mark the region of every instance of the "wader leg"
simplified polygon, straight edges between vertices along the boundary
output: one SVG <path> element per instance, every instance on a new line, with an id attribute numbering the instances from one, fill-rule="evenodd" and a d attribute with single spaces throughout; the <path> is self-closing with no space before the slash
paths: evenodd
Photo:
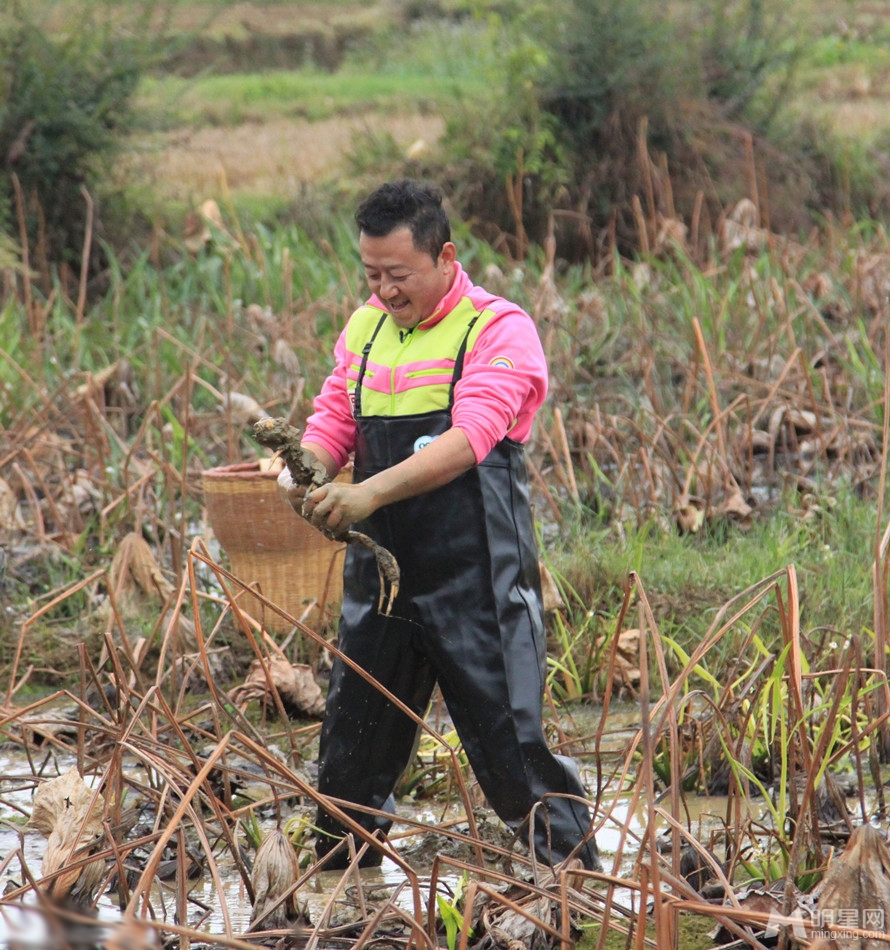
<path id="1" fill-rule="evenodd" d="M 318 789 L 322 794 L 391 812 L 395 811 L 392 792 L 410 760 L 418 728 L 414 722 L 339 658 L 334 661 L 320 743 Z M 426 658 L 416 648 L 417 625 L 377 615 L 375 610 L 366 614 L 358 628 L 341 620 L 339 648 L 423 718 L 435 683 Z M 319 857 L 333 849 L 344 833 L 343 827 L 321 807 L 316 819 L 320 831 L 316 850 Z M 348 814 L 368 830 L 388 832 L 392 822 L 383 818 L 346 810 Z M 383 856 L 371 848 L 361 861 L 365 867 L 379 864 Z M 342 868 L 349 862 L 346 851 L 327 867 Z"/>
<path id="2" fill-rule="evenodd" d="M 484 626 L 464 624 L 459 637 L 451 631 L 439 631 L 434 649 L 439 649 L 434 659 L 443 696 L 476 777 L 492 808 L 512 829 L 521 829 L 537 801 L 545 799 L 535 810 L 534 849 L 539 858 L 552 866 L 574 853 L 589 870 L 602 867 L 590 827 L 592 818 L 576 764 L 570 759 L 551 753 L 544 734 L 542 722 L 543 670 L 533 626 L 522 622 L 520 611 L 507 631 L 499 632 L 491 617 Z M 559 796 L 577 796 L 581 802 Z"/>

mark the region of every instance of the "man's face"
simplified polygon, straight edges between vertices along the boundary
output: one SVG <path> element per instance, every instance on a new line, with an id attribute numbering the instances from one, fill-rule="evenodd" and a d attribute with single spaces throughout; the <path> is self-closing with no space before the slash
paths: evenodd
<path id="1" fill-rule="evenodd" d="M 369 288 L 385 305 L 397 326 L 404 329 L 412 329 L 432 314 L 453 283 L 455 272 L 455 249 L 452 243 L 446 243 L 435 263 L 427 252 L 416 250 L 410 229 L 406 226 L 395 230 L 385 237 L 372 237 L 362 232 L 359 238 L 359 248 Z"/>

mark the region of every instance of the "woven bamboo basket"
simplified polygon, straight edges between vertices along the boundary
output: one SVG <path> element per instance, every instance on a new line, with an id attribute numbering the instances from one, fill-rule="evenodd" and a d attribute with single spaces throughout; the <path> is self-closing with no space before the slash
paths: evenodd
<path id="1" fill-rule="evenodd" d="M 233 574 L 247 584 L 256 584 L 263 595 L 295 617 L 302 617 L 313 600 L 317 602 L 323 619 L 336 616 L 342 597 L 342 569 L 345 544 L 330 541 L 296 514 L 277 492 L 277 472 L 261 470 L 259 461 L 214 468 L 204 471 L 202 480 L 208 520 L 219 543 L 228 556 Z M 274 611 L 263 611 L 263 604 L 249 592 L 242 592 L 238 598 L 239 605 L 255 618 L 264 617 L 268 630 L 290 630 L 290 625 Z"/>

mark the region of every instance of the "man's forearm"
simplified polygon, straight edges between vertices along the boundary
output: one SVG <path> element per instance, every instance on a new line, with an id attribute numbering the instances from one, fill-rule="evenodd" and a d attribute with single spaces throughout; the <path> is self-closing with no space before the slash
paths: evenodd
<path id="1" fill-rule="evenodd" d="M 451 428 L 429 444 L 398 464 L 374 475 L 363 483 L 365 489 L 373 492 L 375 509 L 434 490 L 446 484 L 473 467 L 476 463 L 475 455 L 465 434 L 461 429 Z"/>

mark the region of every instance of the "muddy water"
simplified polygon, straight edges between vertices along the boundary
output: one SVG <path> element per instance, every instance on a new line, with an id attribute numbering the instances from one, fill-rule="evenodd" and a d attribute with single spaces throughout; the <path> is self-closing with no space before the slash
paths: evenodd
<path id="1" fill-rule="evenodd" d="M 32 763 L 17 746 L 0 750 L 0 862 L 0 890 L 39 878 L 46 841 L 39 833 L 24 826 L 30 813 L 35 785 L 32 775 Z M 220 874 L 220 893 L 210 874 L 205 874 L 191 890 L 187 925 L 209 935 L 241 935 L 248 929 L 252 908 L 233 859 L 223 852 L 214 855 Z M 618 874 L 633 874 L 633 861 L 650 812 L 641 804 L 632 810 L 627 796 L 607 794 L 599 804 L 610 815 L 596 837 L 607 869 L 611 871 L 616 850 L 623 849 Z M 363 886 L 386 896 L 399 892 L 395 902 L 409 913 L 414 912 L 414 899 L 401 868 L 387 861 L 381 868 L 361 871 Z M 600 750 L 605 757 L 620 758 L 639 727 L 639 706 L 613 711 Z M 329 905 L 333 889 L 341 883 L 341 872 L 317 874 L 297 895 L 311 922 L 317 922 Z M 708 840 L 708 828 L 719 827 L 727 805 L 722 799 L 689 799 L 688 825 L 700 840 Z M 566 733 L 579 737 L 579 747 L 586 748 L 599 723 L 599 711 L 580 707 L 560 725 Z M 446 820 L 460 821 L 464 815 L 456 806 L 444 809 L 440 803 L 434 807 L 399 805 L 399 814 L 423 821 L 436 829 Z M 0 917 L 0 946 L 5 944 L 16 926 L 37 935 L 41 925 L 38 918 Z M 154 893 L 153 904 L 168 921 L 175 918 L 176 896 Z M 103 895 L 98 906 L 100 922 L 112 922 L 120 918 L 113 896 Z M 49 778 L 75 763 L 58 757 L 47 772 Z M 592 788 L 596 782 L 596 774 L 584 768 L 585 756 L 578 756 L 586 784 Z M 429 897 L 429 881 L 420 876 L 421 893 L 425 905 Z M 454 888 L 458 880 L 440 877 L 440 886 Z M 265 832 L 273 827 L 271 820 L 262 828 Z"/>

